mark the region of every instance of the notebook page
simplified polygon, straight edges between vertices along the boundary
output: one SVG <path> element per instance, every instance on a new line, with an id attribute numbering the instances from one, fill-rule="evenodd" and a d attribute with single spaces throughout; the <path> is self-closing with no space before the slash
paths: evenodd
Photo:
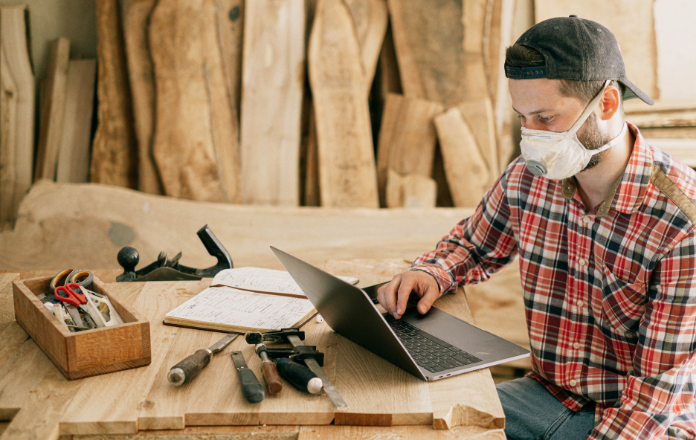
<path id="1" fill-rule="evenodd" d="M 235 288 L 260 292 L 277 293 L 291 295 L 304 298 L 306 297 L 300 288 L 288 272 L 254 267 L 243 267 L 239 268 L 227 269 L 219 272 L 214 278 L 211 286 L 226 286 Z M 353 284 L 357 283 L 357 279 L 350 277 L 337 277 L 347 282 Z"/>

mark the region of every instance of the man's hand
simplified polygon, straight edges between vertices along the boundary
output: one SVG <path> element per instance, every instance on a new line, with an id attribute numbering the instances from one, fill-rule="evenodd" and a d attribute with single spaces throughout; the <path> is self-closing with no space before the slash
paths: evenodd
<path id="1" fill-rule="evenodd" d="M 397 275 L 388 283 L 378 289 L 377 299 L 382 306 L 397 319 L 401 318 L 406 309 L 409 297 L 412 293 L 419 298 L 417 308 L 420 313 L 424 314 L 429 310 L 433 303 L 439 296 L 439 287 L 434 277 L 427 273 L 419 270 L 409 271 Z"/>

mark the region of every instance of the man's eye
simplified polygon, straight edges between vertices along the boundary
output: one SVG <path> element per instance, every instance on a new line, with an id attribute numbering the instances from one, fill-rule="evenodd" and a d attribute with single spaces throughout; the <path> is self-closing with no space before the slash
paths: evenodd
<path id="1" fill-rule="evenodd" d="M 552 121 L 550 120 L 554 119 L 551 117 L 547 117 L 539 116 L 539 121 L 547 123 Z"/>

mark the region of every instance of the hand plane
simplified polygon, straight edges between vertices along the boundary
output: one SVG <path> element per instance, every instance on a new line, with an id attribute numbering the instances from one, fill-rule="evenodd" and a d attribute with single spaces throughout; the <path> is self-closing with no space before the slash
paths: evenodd
<path id="1" fill-rule="evenodd" d="M 174 258 L 169 258 L 167 252 L 161 252 L 156 261 L 136 271 L 135 268 L 139 261 L 139 253 L 135 248 L 128 246 L 122 248 L 117 255 L 118 262 L 125 271 L 116 277 L 116 282 L 153 281 L 174 281 L 199 280 L 205 277 L 213 277 L 222 270 L 233 268 L 233 263 L 229 253 L 206 224 L 196 233 L 200 239 L 210 255 L 217 258 L 217 264 L 208 268 L 198 269 L 186 266 L 178 263 L 183 253 L 179 252 Z"/>

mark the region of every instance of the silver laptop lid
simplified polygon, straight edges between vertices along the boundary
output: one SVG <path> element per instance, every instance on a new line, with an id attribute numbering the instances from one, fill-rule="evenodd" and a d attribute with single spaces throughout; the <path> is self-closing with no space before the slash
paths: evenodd
<path id="1" fill-rule="evenodd" d="M 423 380 L 427 379 L 385 320 L 382 315 L 365 292 L 307 263 L 271 246 L 272 250 L 331 328 L 338 333 L 386 360 Z"/>

